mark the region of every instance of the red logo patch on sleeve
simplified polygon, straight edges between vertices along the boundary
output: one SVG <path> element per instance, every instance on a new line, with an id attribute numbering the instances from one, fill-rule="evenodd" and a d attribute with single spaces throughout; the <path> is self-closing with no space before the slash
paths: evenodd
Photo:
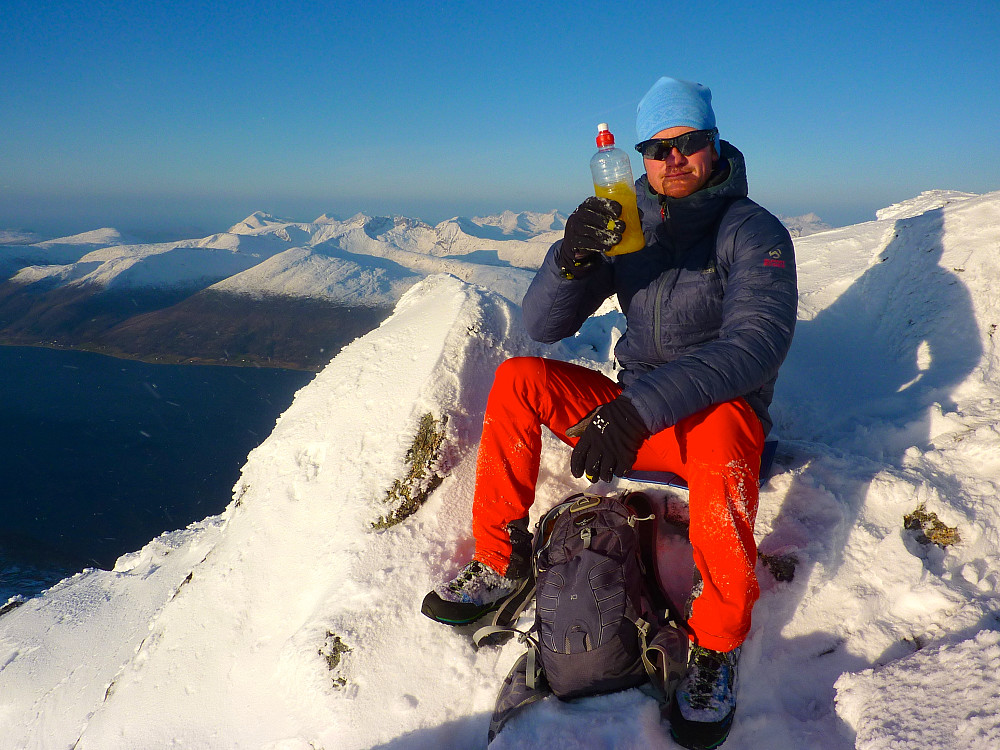
<path id="1" fill-rule="evenodd" d="M 765 266 L 770 267 L 785 268 L 785 261 L 777 259 L 765 259 L 763 263 Z"/>

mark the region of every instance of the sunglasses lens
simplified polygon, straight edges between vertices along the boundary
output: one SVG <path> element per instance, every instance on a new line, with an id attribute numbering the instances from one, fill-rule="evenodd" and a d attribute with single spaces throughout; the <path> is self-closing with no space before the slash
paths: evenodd
<path id="1" fill-rule="evenodd" d="M 669 157 L 675 145 L 672 140 L 669 142 L 661 142 L 655 145 L 654 150 L 654 158 L 658 160 L 663 160 Z"/>
<path id="2" fill-rule="evenodd" d="M 641 154 L 645 158 L 653 160 L 663 160 L 668 157 L 672 149 L 672 145 L 668 145 L 668 142 L 661 140 L 649 140 L 638 145 L 637 149 Z"/>
<path id="3" fill-rule="evenodd" d="M 694 133 L 686 134 L 677 138 L 677 149 L 685 156 L 690 156 L 703 148 L 708 144 L 703 131 L 697 131 Z"/>
<path id="4" fill-rule="evenodd" d="M 682 155 L 688 157 L 701 150 L 714 142 L 715 130 L 703 130 L 687 133 L 670 139 L 653 139 L 644 141 L 636 146 L 636 150 L 645 158 L 653 160 L 664 160 L 668 158 L 673 149 L 677 148 Z"/>

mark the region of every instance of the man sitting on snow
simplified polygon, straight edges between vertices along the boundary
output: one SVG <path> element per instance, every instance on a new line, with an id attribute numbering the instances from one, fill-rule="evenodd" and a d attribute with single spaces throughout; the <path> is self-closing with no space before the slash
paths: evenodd
<path id="1" fill-rule="evenodd" d="M 618 382 L 575 364 L 541 358 L 512 358 L 498 368 L 485 413 L 473 505 L 474 558 L 456 577 L 428 594 L 421 610 L 433 619 L 450 624 L 470 623 L 493 609 L 530 574 L 528 518 L 539 470 L 542 424 L 572 447 L 572 475 L 607 481 L 629 469 L 670 471 L 688 479 L 691 541 L 698 577 L 687 612 L 693 642 L 686 676 L 677 691 L 670 718 L 673 735 L 687 747 L 714 747 L 727 737 L 734 710 L 737 661 L 760 590 L 754 572 L 757 557 L 753 528 L 758 503 L 758 474 L 776 376 L 792 340 L 798 302 L 791 237 L 776 217 L 749 199 L 744 156 L 730 144 L 719 139 L 708 87 L 662 77 L 639 102 L 636 123 L 646 173 L 636 183 L 646 245 L 641 251 L 609 258 L 603 254 L 622 238 L 621 205 L 605 198 L 588 197 L 568 218 L 563 239 L 552 246 L 522 302 L 525 321 L 532 337 L 548 344 L 573 335 L 610 295 L 617 294 L 628 328 L 614 349 L 621 370 Z"/>

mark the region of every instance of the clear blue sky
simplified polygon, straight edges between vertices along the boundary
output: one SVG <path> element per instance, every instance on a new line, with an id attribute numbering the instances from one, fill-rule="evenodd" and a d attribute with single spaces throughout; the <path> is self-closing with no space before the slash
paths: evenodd
<path id="1" fill-rule="evenodd" d="M 996 0 L 941 2 L 578 2 L 506 3 L 367 1 L 272 3 L 3 0 L 0 32 L 0 226 L 55 234 L 107 226 L 146 234 L 220 231 L 257 209 L 303 221 L 328 213 L 402 214 L 435 222 L 449 217 L 511 210 L 570 210 L 591 192 L 588 165 L 598 121 L 607 121 L 627 150 L 634 142 L 634 105 L 661 74 L 698 81 L 712 87 L 720 129 L 747 157 L 752 197 L 777 213 L 792 216 L 812 211 L 835 226 L 869 220 L 880 207 L 938 188 L 985 192 L 1000 189 L 1000 4 Z"/>

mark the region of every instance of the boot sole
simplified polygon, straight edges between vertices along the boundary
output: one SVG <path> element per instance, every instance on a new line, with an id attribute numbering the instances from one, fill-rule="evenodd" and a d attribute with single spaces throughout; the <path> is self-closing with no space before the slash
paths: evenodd
<path id="1" fill-rule="evenodd" d="M 498 612 L 492 621 L 492 625 L 511 626 L 523 610 L 534 593 L 534 580 L 533 576 L 522 582 L 516 590 L 506 597 L 490 604 L 479 607 L 468 604 L 449 602 L 442 599 L 434 590 L 425 596 L 421 606 L 421 613 L 434 621 L 453 626 L 470 624 L 495 611 Z"/>
<path id="2" fill-rule="evenodd" d="M 434 621 L 453 626 L 471 624 L 497 608 L 502 604 L 502 600 L 492 604 L 479 607 L 448 602 L 442 599 L 433 591 L 425 596 L 421 606 L 421 613 Z M 468 608 L 465 614 L 461 613 L 461 608 Z"/>
<path id="3" fill-rule="evenodd" d="M 722 745 L 727 739 L 731 729 L 735 713 L 735 708 L 719 722 L 694 722 L 684 719 L 679 710 L 676 703 L 672 703 L 669 718 L 671 735 L 676 742 L 689 750 L 714 750 Z"/>

